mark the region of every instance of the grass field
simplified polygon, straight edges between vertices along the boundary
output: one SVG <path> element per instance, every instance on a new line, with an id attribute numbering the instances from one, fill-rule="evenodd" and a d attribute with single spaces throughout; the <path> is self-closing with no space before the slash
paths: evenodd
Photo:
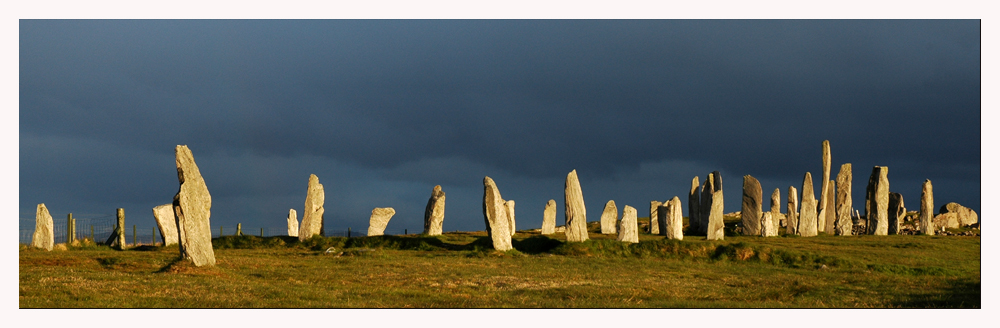
<path id="1" fill-rule="evenodd" d="M 19 307 L 24 308 L 502 308 L 970 308 L 981 308 L 980 237 L 951 236 L 833 236 L 768 238 L 729 236 L 723 241 L 704 241 L 704 237 L 686 236 L 684 241 L 671 241 L 659 236 L 641 235 L 641 243 L 630 245 L 614 241 L 614 236 L 591 232 L 591 240 L 583 243 L 565 243 L 563 234 L 546 236 L 520 231 L 514 238 L 515 252 L 494 252 L 483 231 L 429 237 L 416 235 L 351 238 L 314 238 L 301 244 L 295 238 L 279 237 L 230 236 L 213 239 L 217 266 L 198 268 L 178 259 L 178 248 L 144 246 L 119 252 L 103 246 L 70 247 L 68 251 L 48 251 L 19 247 Z"/>

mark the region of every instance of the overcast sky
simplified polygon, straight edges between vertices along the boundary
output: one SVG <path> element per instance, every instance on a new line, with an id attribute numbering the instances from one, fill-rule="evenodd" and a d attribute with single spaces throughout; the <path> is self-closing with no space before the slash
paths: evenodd
<path id="1" fill-rule="evenodd" d="M 811 172 L 817 186 L 821 181 L 821 142 L 830 139 L 834 179 L 842 163 L 853 163 L 853 205 L 864 212 L 864 189 L 873 165 L 889 166 L 890 191 L 902 194 L 908 209 L 918 210 L 921 182 L 933 180 L 935 207 L 954 201 L 981 212 L 981 50 L 979 21 L 919 20 L 733 20 L 498 20 L 322 20 L 130 21 L 20 20 L 19 27 L 19 204 L 22 229 L 32 229 L 36 204 L 45 203 L 55 217 L 109 215 L 124 207 L 128 224 L 153 227 L 152 207 L 170 202 L 178 187 L 173 147 L 188 144 L 212 195 L 211 225 L 284 228 L 288 208 L 302 212 L 309 174 L 317 174 L 326 191 L 325 229 L 365 231 L 373 207 L 393 207 L 397 210 L 386 231 L 421 232 L 424 208 L 434 185 L 441 185 L 447 196 L 444 230 L 483 230 L 483 176 L 494 178 L 504 199 L 515 200 L 518 229 L 539 228 L 545 202 L 556 199 L 558 224 L 563 224 L 563 186 L 567 172 L 577 169 L 591 222 L 598 219 L 607 200 L 637 208 L 640 216 L 648 216 L 649 201 L 681 197 L 685 215 L 691 179 L 722 171 L 726 213 L 740 210 L 742 175 L 758 177 L 766 198 L 778 187 L 784 203 L 789 185 L 801 189 L 804 172 Z"/>

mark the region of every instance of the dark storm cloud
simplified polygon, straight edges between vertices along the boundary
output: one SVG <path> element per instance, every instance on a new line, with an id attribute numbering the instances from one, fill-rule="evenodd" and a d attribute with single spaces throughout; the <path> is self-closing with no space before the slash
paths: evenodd
<path id="1" fill-rule="evenodd" d="M 84 165 L 65 177 L 83 187 L 118 173 L 147 176 L 156 161 L 169 160 L 173 144 L 189 144 L 197 155 L 218 158 L 219 196 L 268 198 L 274 192 L 298 198 L 307 175 L 321 169 L 341 177 L 346 167 L 368 175 L 396 195 L 419 194 L 418 209 L 435 183 L 473 189 L 484 176 L 500 170 L 528 185 L 559 183 L 572 168 L 616 191 L 639 188 L 632 197 L 644 201 L 663 197 L 638 195 L 656 186 L 617 185 L 610 181 L 657 163 L 699 163 L 698 175 L 721 169 L 732 192 L 738 192 L 739 177 L 750 173 L 787 191 L 787 184 L 801 185 L 801 174 L 811 170 L 818 183 L 820 141 L 831 140 L 835 175 L 841 162 L 855 163 L 855 204 L 872 165 L 890 165 L 890 179 L 916 191 L 924 178 L 954 180 L 975 188 L 959 198 L 977 208 L 980 173 L 980 41 L 978 21 L 616 21 L 421 21 L 24 21 L 20 23 L 21 208 L 33 208 L 35 200 L 24 196 L 52 194 L 22 182 L 68 168 L 35 164 L 53 160 L 54 148 L 35 148 L 33 142 L 64 148 L 68 142 L 101 144 L 110 155 L 118 149 L 141 157 Z M 112 183 L 87 197 L 123 198 Z M 137 187 L 128 197 L 145 200 L 153 187 Z M 239 161 L 273 159 L 269 167 Z M 285 171 L 296 184 L 282 183 Z M 687 185 L 667 187 L 686 193 Z"/>

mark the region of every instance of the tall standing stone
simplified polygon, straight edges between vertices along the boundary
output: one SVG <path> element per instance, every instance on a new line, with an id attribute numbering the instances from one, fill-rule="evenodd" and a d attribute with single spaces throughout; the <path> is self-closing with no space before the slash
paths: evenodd
<path id="1" fill-rule="evenodd" d="M 688 197 L 688 207 L 689 231 L 695 232 L 700 231 L 700 213 L 699 215 L 700 203 L 699 190 L 700 184 L 698 176 L 695 176 L 692 180 L 691 186 Z"/>
<path id="2" fill-rule="evenodd" d="M 887 234 L 894 235 L 899 234 L 900 226 L 906 214 L 906 210 L 904 200 L 901 194 L 890 191 L 888 199 L 888 229 Z"/>
<path id="3" fill-rule="evenodd" d="M 827 184 L 827 191 L 825 194 L 827 198 L 827 210 L 825 210 L 825 218 L 823 221 L 826 227 L 822 230 L 829 234 L 835 234 L 836 214 L 835 208 L 836 206 L 836 191 L 837 185 L 834 180 L 830 180 Z"/>
<path id="4" fill-rule="evenodd" d="M 495 183 L 489 176 L 484 178 L 484 188 L 483 209 L 487 232 L 492 241 L 493 245 L 496 250 L 505 251 L 512 249 L 510 230 L 505 203 Z"/>
<path id="5" fill-rule="evenodd" d="M 510 236 L 514 236 L 516 231 L 515 210 L 515 202 L 512 200 L 508 200 L 504 202 L 504 207 L 507 213 L 508 222 L 508 226 L 510 230 Z"/>
<path id="6" fill-rule="evenodd" d="M 31 247 L 41 248 L 50 251 L 54 248 L 54 221 L 44 203 L 36 205 L 36 225 L 35 230 L 32 236 Z"/>
<path id="7" fill-rule="evenodd" d="M 671 200 L 667 202 L 667 206 L 663 210 L 667 211 L 664 217 L 666 234 L 667 239 L 683 240 L 683 212 L 681 206 L 680 198 L 675 196 Z"/>
<path id="8" fill-rule="evenodd" d="M 829 184 L 831 164 L 831 157 L 829 140 L 824 140 L 822 143 L 822 172 L 823 176 L 821 182 L 822 186 L 820 191 L 821 195 L 819 200 L 819 204 L 817 210 L 817 226 L 818 232 L 827 232 L 826 227 L 831 225 L 826 223 L 828 216 L 828 210 L 833 206 L 829 202 Z"/>
<path id="9" fill-rule="evenodd" d="M 759 181 L 750 175 L 743 176 L 743 189 L 741 213 L 741 218 L 742 234 L 748 236 L 759 236 L 761 227 L 762 203 L 762 191 Z"/>
<path id="10" fill-rule="evenodd" d="M 544 208 L 543 215 L 543 221 L 541 231 L 541 235 L 547 235 L 555 233 L 556 213 L 556 203 L 554 199 L 550 199 L 546 204 Z"/>
<path id="11" fill-rule="evenodd" d="M 658 210 L 664 203 L 655 200 L 650 202 L 650 210 L 649 233 L 655 235 L 661 234 L 660 228 L 662 223 L 659 219 L 659 215 Z"/>
<path id="12" fill-rule="evenodd" d="M 289 237 L 298 237 L 299 227 L 299 223 L 297 217 L 297 213 L 294 209 L 290 209 L 287 218 L 286 216 L 287 226 L 287 233 Z"/>
<path id="13" fill-rule="evenodd" d="M 882 166 L 875 166 L 870 177 L 866 201 L 867 230 L 869 234 L 880 235 L 887 235 L 888 231 L 888 205 L 889 183 L 887 177 L 888 171 L 888 167 Z"/>
<path id="14" fill-rule="evenodd" d="M 109 246 L 113 248 L 118 250 L 122 250 L 126 247 L 125 226 L 125 216 L 123 208 L 117 208 L 116 213 L 117 223 L 110 237 L 106 242 Z"/>
<path id="15" fill-rule="evenodd" d="M 774 227 L 775 232 L 779 231 L 780 227 L 781 227 L 787 224 L 786 220 L 786 216 L 780 212 L 781 205 L 780 196 L 780 188 L 776 188 L 772 193 L 771 197 L 770 206 L 770 211 L 772 216 Z"/>
<path id="16" fill-rule="evenodd" d="M 618 215 L 618 211 L 614 200 L 609 200 L 606 204 L 602 213 L 601 220 L 601 234 L 617 234 Z"/>
<path id="17" fill-rule="evenodd" d="M 817 202 L 813 188 L 811 172 L 806 172 L 804 177 L 801 201 L 801 209 L 799 215 L 799 221 L 798 232 L 800 236 L 809 237 L 817 235 Z"/>
<path id="18" fill-rule="evenodd" d="M 626 205 L 623 210 L 622 219 L 618 228 L 618 236 L 617 241 L 632 243 L 639 243 L 638 236 L 637 213 L 636 209 L 630 206 Z"/>
<path id="19" fill-rule="evenodd" d="M 325 200 L 325 193 L 323 185 L 319 183 L 318 177 L 314 174 L 311 174 L 308 181 L 308 186 L 306 199 L 304 205 L 304 211 L 298 237 L 300 241 L 304 241 L 316 235 L 321 235 L 323 226 L 323 218 L 325 210 L 324 206 Z"/>
<path id="20" fill-rule="evenodd" d="M 394 209 L 390 207 L 384 208 L 373 208 L 370 218 L 370 223 L 367 232 L 367 236 L 382 236 L 386 227 L 388 222 L 395 213 Z"/>
<path id="21" fill-rule="evenodd" d="M 836 213 L 836 218 L 835 235 L 848 236 L 852 235 L 853 226 L 852 213 L 853 205 L 851 193 L 852 185 L 852 163 L 846 163 L 841 166 L 836 180 L 837 188 Z"/>
<path id="22" fill-rule="evenodd" d="M 163 246 L 178 244 L 178 235 L 177 231 L 176 218 L 174 217 L 173 204 L 164 204 L 154 207 L 152 210 L 157 226 L 164 241 Z"/>
<path id="23" fill-rule="evenodd" d="M 765 237 L 773 237 L 778 236 L 778 231 L 777 227 L 774 223 L 772 212 L 763 212 L 761 218 L 761 232 L 760 236 Z"/>
<path id="24" fill-rule="evenodd" d="M 921 234 L 930 235 L 934 235 L 935 231 L 935 227 L 933 221 L 933 213 L 934 207 L 932 181 L 927 178 L 922 185 L 919 220 Z"/>
<path id="25" fill-rule="evenodd" d="M 433 189 L 431 195 L 425 208 L 424 223 L 424 229 L 423 233 L 430 236 L 441 235 L 443 222 L 445 211 L 445 203 L 446 197 L 445 192 L 443 192 L 440 185 L 436 185 Z"/>
<path id="26" fill-rule="evenodd" d="M 204 180 L 189 148 L 185 145 L 178 145 L 175 149 L 175 159 L 180 187 L 173 200 L 174 215 L 178 227 L 179 247 L 183 258 L 191 260 L 195 266 L 215 265 L 215 259 L 211 241 L 210 219 L 211 197 Z"/>
<path id="27" fill-rule="evenodd" d="M 581 189 L 576 170 L 572 170 L 567 176 L 564 189 L 565 203 L 565 215 L 566 237 L 568 242 L 581 242 L 588 239 L 586 212 L 584 200 Z"/>
<path id="28" fill-rule="evenodd" d="M 708 203 L 708 207 L 705 225 L 707 226 L 706 237 L 707 240 L 724 240 L 724 224 L 723 219 L 724 203 L 721 173 L 718 171 L 713 171 L 708 178 L 712 180 L 710 199 Z"/>
<path id="29" fill-rule="evenodd" d="M 790 186 L 788 191 L 787 202 L 786 234 L 798 234 L 799 219 L 798 210 L 798 191 L 794 186 Z"/>

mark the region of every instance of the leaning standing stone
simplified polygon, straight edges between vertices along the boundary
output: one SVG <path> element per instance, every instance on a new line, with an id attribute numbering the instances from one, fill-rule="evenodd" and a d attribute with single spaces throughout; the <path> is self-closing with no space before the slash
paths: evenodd
<path id="1" fill-rule="evenodd" d="M 787 234 L 798 234 L 798 225 L 799 220 L 798 209 L 798 190 L 793 186 L 789 187 L 787 202 L 787 208 L 786 231 Z"/>
<path id="2" fill-rule="evenodd" d="M 932 220 L 934 216 L 933 211 L 934 207 L 933 202 L 933 192 L 931 180 L 926 179 L 922 186 L 919 220 L 921 234 L 930 235 L 934 235 L 935 227 Z"/>
<path id="3" fill-rule="evenodd" d="M 818 232 L 827 232 L 826 227 L 831 225 L 826 222 L 829 216 L 828 212 L 832 206 L 829 202 L 830 197 L 829 192 L 829 185 L 831 162 L 831 157 L 829 140 L 824 140 L 822 143 L 822 172 L 823 176 L 821 182 L 822 187 L 820 191 L 821 195 L 819 200 L 819 204 L 817 210 L 817 226 Z"/>
<path id="4" fill-rule="evenodd" d="M 772 212 L 763 212 L 761 219 L 761 237 L 773 237 L 778 236 L 778 232 L 777 228 L 773 222 L 773 217 Z"/>
<path id="5" fill-rule="evenodd" d="M 178 235 L 177 231 L 176 218 L 174 218 L 173 205 L 171 204 L 165 204 L 154 207 L 152 210 L 155 220 L 164 242 L 163 246 L 178 244 Z"/>
<path id="6" fill-rule="evenodd" d="M 304 206 L 304 212 L 298 235 L 299 241 L 304 241 L 316 235 L 322 235 L 325 196 L 324 187 L 319 182 L 318 178 L 315 174 L 311 174 L 308 181 L 308 185 L 307 194 Z"/>
<path id="7" fill-rule="evenodd" d="M 541 235 L 547 235 L 555 233 L 555 229 L 556 203 L 552 198 L 546 204 L 544 208 L 543 215 L 543 221 L 541 231 Z"/>
<path id="8" fill-rule="evenodd" d="M 370 218 L 370 224 L 367 232 L 367 236 L 379 236 L 384 235 L 384 231 L 388 223 L 391 218 L 395 213 L 394 209 L 390 207 L 384 208 L 373 208 Z"/>
<path id="9" fill-rule="evenodd" d="M 515 210 L 515 203 L 513 200 L 505 201 L 504 206 L 507 213 L 508 224 L 510 231 L 510 236 L 514 236 L 516 231 Z"/>
<path id="10" fill-rule="evenodd" d="M 847 236 L 852 235 L 853 225 L 853 221 L 851 216 L 853 206 L 851 193 L 852 185 L 852 163 L 847 163 L 841 165 L 836 182 L 837 187 L 836 214 L 836 225 L 834 230 L 836 235 Z"/>
<path id="11" fill-rule="evenodd" d="M 614 200 L 609 200 L 606 205 L 602 214 L 601 219 L 601 234 L 617 234 L 618 213 L 616 205 Z"/>
<path id="12" fill-rule="evenodd" d="M 618 228 L 618 236 L 617 241 L 621 241 L 631 243 L 639 243 L 638 237 L 637 214 L 636 208 L 626 205 L 623 210 L 622 219 Z"/>
<path id="13" fill-rule="evenodd" d="M 817 202 L 813 188 L 811 174 L 810 172 L 806 172 L 803 183 L 801 210 L 799 214 L 799 224 L 798 231 L 800 236 L 809 237 L 817 235 L 817 221 L 816 216 L 817 206 Z"/>
<path id="14" fill-rule="evenodd" d="M 211 199 L 208 189 L 189 148 L 185 145 L 178 145 L 175 149 L 175 159 L 180 187 L 173 200 L 173 207 L 178 229 L 180 252 L 183 258 L 191 260 L 195 266 L 215 265 L 215 259 L 211 241 L 210 219 Z"/>
<path id="15" fill-rule="evenodd" d="M 899 233 L 900 225 L 906 214 L 905 204 L 902 195 L 898 193 L 890 192 L 888 202 L 888 229 L 887 234 L 894 235 Z"/>
<path id="16" fill-rule="evenodd" d="M 880 235 L 887 235 L 888 231 L 888 211 L 889 183 L 887 177 L 888 167 L 880 166 L 875 166 L 870 177 L 866 203 L 868 226 L 869 234 Z"/>
<path id="17" fill-rule="evenodd" d="M 759 236 L 761 227 L 760 225 L 762 212 L 762 191 L 759 181 L 750 175 L 743 176 L 743 191 L 741 213 L 742 234 L 748 236 Z"/>
<path id="18" fill-rule="evenodd" d="M 299 225 L 297 217 L 297 213 L 294 209 L 290 209 L 288 215 L 286 219 L 287 223 L 287 233 L 289 237 L 298 237 Z"/>
<path id="19" fill-rule="evenodd" d="M 484 218 L 488 235 L 492 239 L 493 246 L 496 250 L 505 251 L 512 249 L 510 230 L 505 205 L 500 193 L 495 183 L 489 176 L 484 178 L 484 191 L 483 206 Z"/>
<path id="20" fill-rule="evenodd" d="M 43 202 L 37 205 L 36 210 L 36 226 L 32 238 L 31 245 L 32 247 L 41 248 L 50 251 L 53 249 L 54 245 L 54 231 L 53 233 L 54 221 Z"/>
<path id="21" fill-rule="evenodd" d="M 700 231 L 700 216 L 699 212 L 700 206 L 699 190 L 700 184 L 698 176 L 695 176 L 692 180 L 691 186 L 688 197 L 688 209 L 689 227 L 690 225 L 689 231 L 695 232 Z"/>
<path id="22" fill-rule="evenodd" d="M 667 239 L 683 240 L 683 214 L 681 206 L 681 202 L 679 198 L 675 196 L 671 200 L 667 202 L 666 210 L 667 214 L 664 218 L 666 223 L 665 228 Z"/>
<path id="23" fill-rule="evenodd" d="M 581 242 L 588 239 L 586 212 L 585 205 L 581 189 L 576 170 L 572 170 L 567 176 L 564 189 L 565 205 L 565 215 L 566 237 L 568 242 Z"/>
<path id="24" fill-rule="evenodd" d="M 657 235 L 661 233 L 660 229 L 661 223 L 659 219 L 658 209 L 664 204 L 655 200 L 650 202 L 650 219 L 649 224 L 650 234 Z"/>
<path id="25" fill-rule="evenodd" d="M 440 185 L 436 185 L 433 189 L 431 195 L 425 208 L 424 225 L 424 229 L 423 233 L 430 236 L 438 235 L 442 235 L 442 228 L 445 210 L 445 201 L 446 197 L 445 192 L 443 192 Z"/>

